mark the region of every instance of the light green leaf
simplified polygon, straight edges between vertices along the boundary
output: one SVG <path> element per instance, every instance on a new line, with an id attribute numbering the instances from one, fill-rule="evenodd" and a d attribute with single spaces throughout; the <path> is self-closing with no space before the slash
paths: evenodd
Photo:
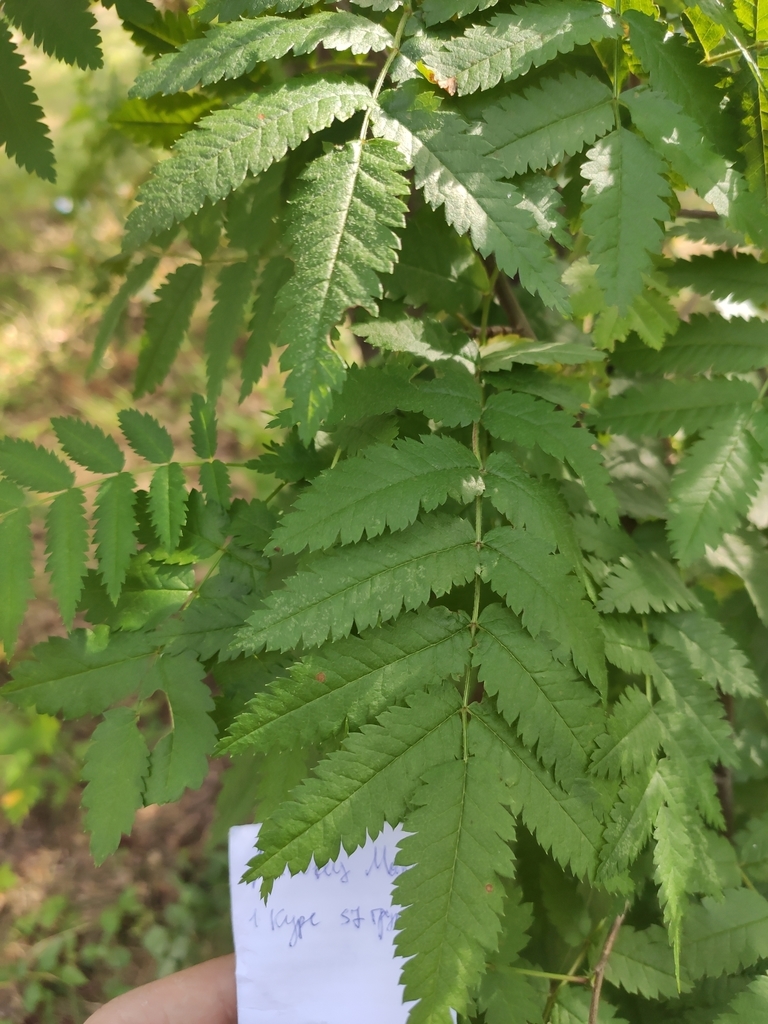
<path id="1" fill-rule="evenodd" d="M 602 715 L 597 706 L 597 695 L 571 669 L 554 659 L 550 644 L 541 636 L 535 640 L 523 629 L 516 616 L 500 605 L 489 605 L 481 612 L 477 644 L 472 655 L 486 693 L 496 697 L 497 708 L 511 725 L 517 724 L 517 730 L 524 744 L 535 752 L 545 766 L 553 769 L 557 780 L 572 780 L 583 775 L 597 736 L 602 729 Z"/>
<path id="2" fill-rule="evenodd" d="M 693 592 L 687 588 L 677 568 L 653 551 L 621 556 L 620 563 L 611 567 L 598 603 L 598 610 L 606 612 L 618 611 L 625 614 L 631 610 L 645 615 L 651 610 L 661 612 L 667 609 L 672 611 L 689 610 L 700 607 L 700 602 Z"/>
<path id="3" fill-rule="evenodd" d="M 393 447 L 381 445 L 367 447 L 359 456 L 341 463 L 317 477 L 309 488 L 300 495 L 290 512 L 280 522 L 271 542 L 285 552 L 297 552 L 308 546 L 310 551 L 331 547 L 339 538 L 342 544 L 358 542 L 364 534 L 370 539 L 379 535 L 387 528 L 392 532 L 404 529 L 415 521 L 421 509 L 431 511 L 445 503 L 449 495 L 466 504 L 482 489 L 477 461 L 470 449 L 448 437 L 428 434 L 419 440 L 405 439 L 397 442 Z"/>
<path id="4" fill-rule="evenodd" d="M 287 866 L 293 874 L 307 868 L 313 856 L 317 868 L 336 858 L 342 845 L 347 854 L 379 834 L 384 823 L 399 824 L 408 801 L 427 768 L 447 760 L 459 749 L 461 732 L 460 699 L 454 688 L 411 695 L 405 707 L 395 707 L 380 717 L 378 725 L 368 725 L 345 739 L 340 749 L 321 761 L 312 777 L 295 790 L 290 801 L 285 803 L 262 825 L 259 836 L 259 853 L 249 864 L 248 880 L 262 879 L 262 894 L 266 895 Z"/>
<path id="5" fill-rule="evenodd" d="M 768 267 L 750 255 L 736 254 L 730 251 L 716 251 L 710 255 L 693 256 L 690 260 L 678 260 L 665 267 L 665 274 L 671 286 L 676 289 L 690 288 L 702 296 L 710 295 L 714 299 L 726 299 L 731 295 L 736 302 L 751 300 L 759 306 L 768 305 Z M 734 326 L 739 327 L 739 320 L 731 321 Z M 724 330 L 728 326 L 721 321 Z"/>
<path id="6" fill-rule="evenodd" d="M 117 414 L 122 432 L 131 448 L 141 457 L 152 463 L 161 464 L 169 462 L 173 457 L 173 444 L 170 434 L 149 413 L 142 413 L 134 409 L 124 409 Z"/>
<path id="7" fill-rule="evenodd" d="M 485 535 L 481 555 L 483 574 L 493 588 L 522 619 L 524 625 L 535 638 L 545 628 L 555 641 L 559 658 L 569 651 L 577 668 L 588 677 L 603 694 L 607 685 L 603 637 L 597 613 L 587 601 L 582 587 L 575 578 L 569 575 L 570 567 L 564 556 L 552 553 L 548 543 L 523 531 L 504 526 L 493 529 Z"/>
<path id="8" fill-rule="evenodd" d="M 96 521 L 94 536 L 99 567 L 111 601 L 117 603 L 127 572 L 130 559 L 136 548 L 135 532 L 137 525 L 134 513 L 135 496 L 134 489 L 135 481 L 130 473 L 122 472 L 104 482 L 99 488 L 96 498 Z"/>
<path id="9" fill-rule="evenodd" d="M 105 713 L 104 720 L 95 730 L 87 750 L 82 776 L 88 782 L 81 801 L 87 809 L 85 819 L 87 828 L 91 833 L 91 853 L 98 866 L 118 848 L 122 834 L 129 834 L 132 828 L 135 811 L 142 805 L 142 797 L 149 756 L 145 740 L 138 728 L 135 713 L 127 708 L 116 708 Z"/>
<path id="10" fill-rule="evenodd" d="M 332 392 L 340 389 L 344 371 L 340 358 L 329 346 L 327 337 L 349 307 L 361 306 L 375 314 L 383 290 L 378 275 L 392 272 L 399 243 L 395 230 L 404 226 L 405 205 L 400 197 L 409 190 L 402 172 L 407 168 L 395 145 L 374 139 L 365 143 L 351 142 L 314 161 L 303 174 L 291 205 L 286 231 L 295 264 L 294 274 L 281 289 L 275 311 L 280 320 L 280 344 L 288 345 L 281 359 L 281 367 L 291 371 L 285 390 L 294 403 L 293 415 L 303 442 L 310 442 L 332 403 Z"/>
<path id="11" fill-rule="evenodd" d="M 189 263 L 181 266 L 171 274 L 157 292 L 157 301 L 150 306 L 146 316 L 145 329 L 136 375 L 134 394 L 139 397 L 154 390 L 166 377 L 188 330 L 194 309 L 200 298 L 205 270 L 204 266 Z"/>
<path id="12" fill-rule="evenodd" d="M 607 725 L 607 732 L 597 738 L 597 747 L 592 756 L 591 770 L 599 776 L 606 776 L 611 778 L 628 777 L 646 770 L 655 762 L 664 731 L 663 725 L 645 694 L 637 688 L 628 687 L 615 704 Z"/>
<path id="13" fill-rule="evenodd" d="M 202 208 L 206 198 L 214 202 L 225 197 L 242 183 L 248 173 L 258 174 L 314 133 L 329 125 L 336 119 L 345 120 L 370 103 L 370 92 L 365 86 L 343 79 L 318 79 L 293 79 L 246 97 L 230 109 L 214 112 L 180 140 L 169 159 L 159 164 L 155 174 L 138 192 L 139 207 L 129 216 L 126 227 L 125 248 L 136 248 L 154 233 L 160 232 Z"/>
<path id="14" fill-rule="evenodd" d="M 610 813 L 610 820 L 605 831 L 604 840 L 600 853 L 600 866 L 596 878 L 611 888 L 615 888 L 618 878 L 637 857 L 650 838 L 656 818 L 665 798 L 666 788 L 659 770 L 654 766 L 646 772 L 632 777 L 624 784 Z"/>
<path id="15" fill-rule="evenodd" d="M 186 505 L 187 493 L 184 471 L 178 463 L 172 462 L 166 465 L 160 466 L 154 471 L 149 492 L 149 509 L 152 523 L 163 548 L 172 553 L 177 547 L 186 518 Z"/>
<path id="16" fill-rule="evenodd" d="M 215 459 L 200 466 L 199 472 L 201 489 L 209 502 L 214 502 L 224 509 L 229 508 L 231 501 L 231 492 L 229 472 L 227 466 L 219 460 Z"/>
<path id="17" fill-rule="evenodd" d="M 301 641 L 307 646 L 317 646 L 328 638 L 339 639 L 349 634 L 353 624 L 360 630 L 398 615 L 402 609 L 415 609 L 427 601 L 431 593 L 440 596 L 456 585 L 472 579 L 479 560 L 474 544 L 474 530 L 466 520 L 433 515 L 402 533 L 386 536 L 319 557 L 311 563 L 311 567 L 288 579 L 285 589 L 276 591 L 265 599 L 264 606 L 253 614 L 238 635 L 237 647 L 254 652 L 262 648 L 288 650 Z"/>
<path id="18" fill-rule="evenodd" d="M 511 728 L 487 703 L 472 705 L 471 729 L 474 724 L 492 734 L 493 746 L 500 748 L 503 754 L 502 763 L 505 781 L 510 788 L 510 801 L 513 813 L 519 814 L 526 827 L 535 835 L 540 846 L 551 853 L 555 860 L 564 867 L 569 867 L 577 877 L 592 876 L 597 864 L 597 855 L 602 833 L 602 824 L 597 814 L 598 796 L 587 783 L 574 783 L 568 792 L 558 786 L 533 755 L 524 747 Z"/>
<path id="19" fill-rule="evenodd" d="M 12 40 L 8 25 L 0 20 L 0 144 L 5 146 L 6 156 L 14 158 L 18 165 L 44 179 L 52 182 L 56 180 L 52 145 L 35 90 L 30 83 L 30 77 L 23 60 Z"/>
<path id="20" fill-rule="evenodd" d="M 43 493 L 49 493 L 67 489 L 75 483 L 74 473 L 52 452 L 29 441 L 18 438 L 5 437 L 0 440 L 0 471 L 6 478 L 22 487 Z"/>
<path id="21" fill-rule="evenodd" d="M 491 145 L 493 153 L 501 162 L 509 176 L 523 173 L 527 170 L 539 170 L 560 162 L 564 156 L 574 154 L 614 127 L 615 119 L 610 88 L 596 78 L 577 72 L 575 76 L 564 74 L 556 79 L 545 79 L 538 88 L 529 88 L 524 94 L 507 97 L 485 108 L 483 136 Z"/>
<path id="22" fill-rule="evenodd" d="M 637 930 L 629 925 L 623 924 L 608 961 L 605 976 L 607 981 L 632 993 L 638 993 L 649 999 L 667 998 L 674 999 L 678 994 L 673 953 L 666 932 L 656 924 L 642 930 Z"/>
<path id="23" fill-rule="evenodd" d="M 153 641 L 148 635 L 120 633 L 111 636 L 108 626 L 97 626 L 93 631 L 78 629 L 67 638 L 54 637 L 32 649 L 32 657 L 19 662 L 15 667 L 12 680 L 3 687 L 3 695 L 14 702 L 25 706 L 34 704 L 39 712 L 52 715 L 60 712 L 69 719 L 99 713 L 141 689 L 146 696 L 156 688 L 152 683 L 153 658 Z"/>
<path id="24" fill-rule="evenodd" d="M 714 425 L 695 443 L 682 461 L 672 480 L 667 528 L 671 549 L 680 563 L 686 566 L 704 554 L 707 547 L 716 548 L 724 534 L 735 531 L 748 510 L 758 487 L 763 456 L 762 450 L 749 431 L 747 416 L 736 414 L 731 418 Z"/>
<path id="25" fill-rule="evenodd" d="M 735 379 L 730 380 L 713 378 L 692 380 L 660 380 L 630 388 L 619 396 L 605 401 L 600 409 L 600 428 L 637 438 L 644 436 L 671 436 L 681 429 L 690 435 L 740 412 L 747 413 L 756 399 L 756 392 L 753 385 L 747 381 Z"/>
<path id="26" fill-rule="evenodd" d="M 625 672 L 644 676 L 653 675 L 657 667 L 651 654 L 648 634 L 639 623 L 621 616 L 602 615 L 600 620 L 605 637 L 605 648 L 607 660 Z"/>
<path id="27" fill-rule="evenodd" d="M 455 78 L 459 95 L 490 88 L 502 80 L 509 81 L 527 73 L 531 67 L 539 67 L 561 53 L 568 53 L 576 46 L 617 36 L 621 32 L 618 22 L 597 3 L 568 0 L 547 0 L 513 8 L 513 14 L 496 14 L 487 25 L 471 26 L 464 34 L 447 43 L 433 55 L 429 64 L 445 78 Z"/>
<path id="28" fill-rule="evenodd" d="M 191 654 L 174 657 L 160 657 L 156 664 L 157 683 L 166 695 L 171 712 L 172 730 L 157 742 L 150 759 L 150 773 L 146 783 L 145 804 L 166 803 L 178 800 L 186 788 L 199 789 L 208 774 L 208 755 L 213 751 L 217 729 L 209 714 L 215 706 L 209 689 L 204 680 L 205 670 Z"/>
<path id="29" fill-rule="evenodd" d="M 375 132 L 397 143 L 409 164 L 414 167 L 416 187 L 423 189 L 425 198 L 433 209 L 443 206 L 447 222 L 461 235 L 468 233 L 476 249 L 485 257 L 493 253 L 500 269 L 513 278 L 517 273 L 527 290 L 538 291 L 546 305 L 566 309 L 566 296 L 550 251 L 538 230 L 534 216 L 525 206 L 525 198 L 513 184 L 499 180 L 504 174 L 503 166 L 490 155 L 490 146 L 482 136 L 472 133 L 469 125 L 457 112 L 429 109 L 418 94 L 402 86 L 398 91 L 381 99 L 381 108 L 374 111 L 373 120 Z"/>
<path id="30" fill-rule="evenodd" d="M 748 321 L 737 317 L 727 320 L 715 315 L 706 316 L 698 314 L 680 323 L 674 335 L 666 340 L 660 351 L 653 353 L 631 336 L 616 352 L 616 362 L 623 372 L 662 375 L 672 373 L 681 375 L 743 373 L 768 365 L 768 343 L 764 322 L 758 319 Z"/>
<path id="31" fill-rule="evenodd" d="M 588 251 L 597 266 L 596 279 L 604 292 L 607 305 L 618 307 L 620 313 L 625 313 L 643 287 L 643 274 L 651 268 L 651 254 L 660 252 L 664 234 L 658 223 L 669 218 L 669 210 L 663 199 L 669 195 L 669 187 L 662 175 L 664 168 L 662 162 L 643 139 L 624 128 L 619 128 L 596 144 L 587 154 L 588 161 L 582 164 L 580 174 L 589 183 L 584 190 L 583 199 L 588 208 L 583 217 L 583 229 L 591 238 Z"/>
<path id="32" fill-rule="evenodd" d="M 87 523 L 84 511 L 85 496 L 80 488 L 71 488 L 57 496 L 50 506 L 46 517 L 47 551 L 46 571 L 50 574 L 52 590 L 59 604 L 62 616 L 67 627 L 71 627 L 83 585 L 83 577 L 86 571 L 86 560 L 89 544 Z"/>
<path id="33" fill-rule="evenodd" d="M 202 459 L 209 459 L 215 456 L 218 444 L 218 435 L 215 403 L 207 402 L 200 394 L 193 394 L 191 399 L 190 420 L 190 433 L 194 451 L 197 456 Z"/>
<path id="34" fill-rule="evenodd" d="M 469 655 L 470 634 L 466 615 L 454 613 L 437 606 L 401 616 L 396 623 L 376 627 L 359 637 L 352 636 L 328 645 L 292 667 L 287 678 L 278 679 L 270 685 L 268 691 L 256 697 L 230 727 L 229 734 L 219 744 L 219 750 L 236 753 L 251 749 L 264 750 L 287 748 L 296 743 L 312 744 L 331 736 L 346 723 L 350 729 L 358 728 L 397 701 L 415 691 L 457 676 L 464 671 Z"/>
<path id="35" fill-rule="evenodd" d="M 762 975 L 751 982 L 747 989 L 736 997 L 730 1005 L 727 1012 L 718 1016 L 713 1024 L 750 1024 L 763 1018 L 768 1014 L 768 976 Z"/>
<path id="36" fill-rule="evenodd" d="M 120 472 L 124 466 L 124 456 L 114 439 L 106 434 L 97 426 L 73 417 L 54 417 L 51 422 L 57 437 L 65 452 L 73 461 L 95 473 L 106 474 Z"/>
<path id="37" fill-rule="evenodd" d="M 401 910 L 395 942 L 397 954 L 408 958 L 402 973 L 405 1000 L 419 1000 L 408 1016 L 412 1024 L 447 1024 L 453 1020 L 451 1009 L 465 1013 L 469 996 L 484 972 L 487 954 L 497 948 L 504 894 L 503 879 L 513 876 L 513 858 L 508 844 L 514 837 L 514 821 L 508 809 L 511 797 L 504 774 L 504 752 L 491 733 L 469 720 L 468 741 L 473 755 L 464 760 L 451 760 L 430 769 L 413 801 L 418 805 L 405 820 L 404 829 L 413 834 L 400 841 L 396 864 L 413 866 L 397 878 L 393 898 Z"/>
<path id="38" fill-rule="evenodd" d="M 705 976 L 716 978 L 725 973 L 732 974 L 768 956 L 768 901 L 754 889 L 727 889 L 721 902 L 707 896 L 700 904 L 690 908 L 685 924 L 683 946 L 683 961 L 693 979 Z"/>
<path id="39" fill-rule="evenodd" d="M 573 469 L 583 480 L 585 489 L 597 512 L 609 521 L 616 521 L 616 501 L 609 487 L 610 479 L 599 454 L 593 449 L 594 437 L 586 430 L 578 428 L 573 417 L 567 413 L 555 410 L 549 403 L 524 394 L 507 392 L 493 395 L 488 401 L 482 419 L 492 435 L 528 448 L 538 447 L 549 455 L 569 463 Z"/>
<path id="40" fill-rule="evenodd" d="M 297 55 L 309 53 L 321 45 L 327 50 L 350 50 L 354 53 L 366 53 L 386 49 L 393 41 L 386 29 L 365 17 L 345 11 L 327 11 L 306 15 L 299 19 L 265 16 L 252 21 L 236 21 L 213 28 L 202 38 L 190 40 L 179 51 L 162 56 L 140 75 L 129 96 L 148 97 L 158 93 L 176 93 L 228 79 L 238 78 L 251 72 L 258 63 L 282 57 L 290 51 Z"/>
<path id="41" fill-rule="evenodd" d="M 692 667 L 712 686 L 718 686 L 726 693 L 742 696 L 756 696 L 759 691 L 759 684 L 746 656 L 726 632 L 718 621 L 695 611 L 650 618 L 649 627 L 654 636 L 660 643 L 678 650 L 686 656 Z"/>

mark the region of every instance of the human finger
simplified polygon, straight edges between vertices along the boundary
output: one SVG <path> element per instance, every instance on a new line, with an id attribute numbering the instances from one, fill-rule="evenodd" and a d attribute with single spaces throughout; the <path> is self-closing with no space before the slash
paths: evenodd
<path id="1" fill-rule="evenodd" d="M 86 1020 L 86 1024 L 237 1024 L 234 954 L 230 954 L 195 966 L 132 990 L 107 1003 Z"/>

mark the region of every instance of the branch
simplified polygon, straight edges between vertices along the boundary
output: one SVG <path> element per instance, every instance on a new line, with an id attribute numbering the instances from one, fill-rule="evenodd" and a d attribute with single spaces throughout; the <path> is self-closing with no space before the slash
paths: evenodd
<path id="1" fill-rule="evenodd" d="M 606 939 L 602 953 L 594 971 L 593 991 L 588 1020 L 588 1024 L 597 1024 L 600 998 L 604 975 L 608 962 L 611 953 L 620 929 L 624 921 L 629 907 L 627 902 L 621 914 L 617 916 Z"/>
<path id="2" fill-rule="evenodd" d="M 509 324 L 513 331 L 523 337 L 536 340 L 536 335 L 518 301 L 511 283 L 504 271 L 499 271 L 496 280 L 494 288 L 497 300 L 507 316 Z M 496 263 L 493 255 L 482 260 L 490 278 L 496 269 Z"/>

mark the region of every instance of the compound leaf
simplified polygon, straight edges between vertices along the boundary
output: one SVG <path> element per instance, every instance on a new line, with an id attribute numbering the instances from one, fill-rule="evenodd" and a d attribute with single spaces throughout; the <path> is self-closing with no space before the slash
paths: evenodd
<path id="1" fill-rule="evenodd" d="M 172 462 L 166 465 L 159 466 L 154 472 L 149 491 L 149 509 L 152 523 L 163 548 L 170 553 L 177 548 L 186 519 L 186 504 L 187 494 L 184 470 L 178 463 Z"/>
<path id="2" fill-rule="evenodd" d="M 348 854 L 366 842 L 366 834 L 375 839 L 385 822 L 399 824 L 408 800 L 426 769 L 447 759 L 459 748 L 461 725 L 458 713 L 460 698 L 456 690 L 443 690 L 411 695 L 405 707 L 395 707 L 380 717 L 379 724 L 366 726 L 343 741 L 342 747 L 319 763 L 314 775 L 294 791 L 292 800 L 283 804 L 261 827 L 258 843 L 260 852 L 251 863 L 246 879 L 262 878 L 262 893 L 266 894 L 287 866 L 292 873 L 305 870 L 313 856 L 317 868 L 336 858 L 342 845 Z"/>
<path id="3" fill-rule="evenodd" d="M 50 576 L 52 590 L 59 604 L 62 616 L 67 627 L 71 627 L 83 585 L 83 577 L 86 571 L 86 558 L 89 544 L 87 523 L 84 511 L 85 496 L 80 488 L 72 488 L 58 495 L 50 505 L 46 519 L 47 544 L 46 548 L 47 556 L 46 569 Z"/>
<path id="4" fill-rule="evenodd" d="M 118 848 L 122 834 L 130 834 L 135 812 L 141 805 L 149 756 L 145 740 L 138 728 L 135 713 L 127 708 L 116 708 L 105 713 L 104 720 L 95 730 L 86 754 L 82 777 L 89 782 L 83 793 L 82 802 L 87 809 L 86 826 L 91 833 L 90 849 L 95 862 L 98 866 Z"/>
<path id="5" fill-rule="evenodd" d="M 72 486 L 75 481 L 74 472 L 52 452 L 25 439 L 5 437 L 0 440 L 0 471 L 6 478 L 22 487 L 42 493 L 49 493 L 64 490 Z"/>
<path id="6" fill-rule="evenodd" d="M 397 701 L 415 691 L 443 681 L 464 671 L 469 655 L 470 634 L 466 615 L 454 613 L 437 606 L 401 616 L 395 623 L 377 627 L 360 637 L 352 636 L 328 645 L 292 667 L 288 677 L 272 682 L 266 692 L 256 697 L 230 727 L 228 736 L 220 742 L 219 749 L 235 754 L 248 750 L 286 749 L 297 743 L 312 744 L 331 736 L 346 723 L 350 729 L 358 728 Z"/>
<path id="7" fill-rule="evenodd" d="M 177 801 L 186 788 L 199 789 L 208 773 L 208 755 L 212 752 L 216 735 L 216 727 L 209 714 L 215 706 L 209 689 L 204 680 L 205 671 L 193 655 L 183 654 L 177 657 L 161 657 L 156 664 L 157 684 L 165 692 L 171 712 L 172 730 L 158 741 L 151 755 L 149 776 L 146 782 L 145 804 Z"/>
<path id="8" fill-rule="evenodd" d="M 403 969 L 404 999 L 419 999 L 408 1018 L 415 1024 L 447 1024 L 453 1019 L 450 1010 L 465 1012 L 469 995 L 485 969 L 486 955 L 497 947 L 504 896 L 503 879 L 513 875 L 513 860 L 508 844 L 514 837 L 514 822 L 509 810 L 510 796 L 504 773 L 504 755 L 493 735 L 469 722 L 468 739 L 473 756 L 463 760 L 445 760 L 425 774 L 424 783 L 414 798 L 416 809 L 407 817 L 403 827 L 412 834 L 400 842 L 396 864 L 412 866 L 397 878 L 393 899 L 401 907 L 395 944 L 399 955 L 409 957 Z"/>
<path id="9" fill-rule="evenodd" d="M 625 313 L 643 287 L 643 274 L 651 268 L 651 254 L 660 252 L 664 232 L 658 224 L 669 217 L 669 210 L 663 199 L 669 195 L 669 187 L 662 175 L 664 167 L 660 159 L 643 139 L 624 128 L 620 128 L 598 142 L 587 154 L 588 160 L 581 166 L 581 175 L 589 182 L 582 195 L 587 208 L 583 220 L 583 229 L 591 238 L 588 251 L 597 264 L 596 280 L 604 291 L 607 305 L 618 307 L 620 313 Z"/>
<path id="10" fill-rule="evenodd" d="M 345 120 L 370 103 L 370 92 L 365 86 L 347 80 L 318 77 L 314 79 L 293 79 L 244 98 L 230 109 L 215 112 L 203 119 L 177 143 L 169 159 L 159 164 L 153 176 L 138 192 L 139 207 L 127 218 L 125 244 L 127 248 L 137 248 L 153 234 L 164 230 L 201 209 L 207 199 L 215 202 L 225 197 L 241 184 L 248 173 L 258 174 L 306 139 L 310 134 L 328 126 L 335 120 Z"/>
<path id="11" fill-rule="evenodd" d="M 111 601 L 116 604 L 126 577 L 130 560 L 136 548 L 135 532 L 138 527 L 134 513 L 135 497 L 134 489 L 135 481 L 130 473 L 122 472 L 104 481 L 99 488 L 96 498 L 96 521 L 94 536 L 100 571 Z"/>
<path id="12" fill-rule="evenodd" d="M 44 179 L 52 182 L 56 180 L 52 143 L 43 119 L 43 112 L 37 101 L 37 95 L 30 83 L 30 78 L 22 57 L 13 43 L 8 26 L 4 21 L 0 21 L 0 145 L 4 145 L 7 156 L 14 158 L 18 165 Z"/>
<path id="13" fill-rule="evenodd" d="M 421 508 L 428 512 L 445 503 L 450 495 L 466 503 L 476 495 L 479 483 L 477 460 L 468 448 L 448 437 L 428 435 L 417 441 L 411 439 L 399 440 L 393 447 L 382 445 L 369 446 L 357 457 L 346 461 L 320 475 L 297 500 L 291 512 L 281 520 L 271 542 L 285 552 L 297 552 L 308 546 L 311 551 L 331 547 L 338 538 L 344 544 L 358 542 L 364 534 L 370 539 L 388 529 L 393 532 L 404 529 L 415 521 Z"/>
<path id="14" fill-rule="evenodd" d="M 75 462 L 94 473 L 107 474 L 120 472 L 124 466 L 124 456 L 114 439 L 106 434 L 97 426 L 73 417 L 54 417 L 51 422 L 57 437 L 66 454 Z"/>
<path id="15" fill-rule="evenodd" d="M 3 10 L 6 17 L 30 39 L 48 54 L 70 65 L 76 64 L 83 69 L 94 69 L 102 67 L 103 61 L 96 19 L 90 10 L 88 0 L 5 0 Z"/>
<path id="16" fill-rule="evenodd" d="M 146 319 L 144 338 L 137 367 L 134 393 L 137 398 L 153 390 L 165 379 L 187 332 L 195 308 L 200 298 L 205 270 L 204 266 L 188 263 L 175 270 L 158 290 L 157 299 L 149 308 Z"/>
<path id="17" fill-rule="evenodd" d="M 307 646 L 318 646 L 330 635 L 334 640 L 346 636 L 355 624 L 359 630 L 398 615 L 402 608 L 415 609 L 427 601 L 432 592 L 439 597 L 456 584 L 467 582 L 474 576 L 478 560 L 474 542 L 474 530 L 466 520 L 433 515 L 402 533 L 386 536 L 319 557 L 305 570 L 290 578 L 285 587 L 266 598 L 263 608 L 256 611 L 238 635 L 237 646 L 242 650 L 256 651 L 262 648 L 288 650 L 301 641 Z"/>
<path id="18" fill-rule="evenodd" d="M 121 429 L 129 445 L 136 454 L 150 462 L 157 464 L 163 464 L 169 462 L 173 457 L 173 442 L 167 430 L 159 424 L 155 418 L 148 413 L 142 413 L 134 409 L 124 409 L 117 414 Z"/>

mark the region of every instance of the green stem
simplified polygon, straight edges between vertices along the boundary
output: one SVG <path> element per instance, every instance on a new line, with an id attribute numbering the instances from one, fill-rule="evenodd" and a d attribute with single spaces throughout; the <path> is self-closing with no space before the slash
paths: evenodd
<path id="1" fill-rule="evenodd" d="M 559 974 L 531 969 L 527 969 L 512 967 L 508 967 L 511 972 L 527 976 L 537 977 L 569 983 L 576 984 L 588 984 L 590 979 L 586 976 L 571 974 Z"/>
<path id="2" fill-rule="evenodd" d="M 394 36 L 392 47 L 374 85 L 371 103 L 366 111 L 360 134 L 360 143 L 365 142 L 370 124 L 371 111 L 379 96 L 391 66 L 399 52 L 405 27 L 411 15 L 412 9 L 408 3 L 404 8 Z"/>

